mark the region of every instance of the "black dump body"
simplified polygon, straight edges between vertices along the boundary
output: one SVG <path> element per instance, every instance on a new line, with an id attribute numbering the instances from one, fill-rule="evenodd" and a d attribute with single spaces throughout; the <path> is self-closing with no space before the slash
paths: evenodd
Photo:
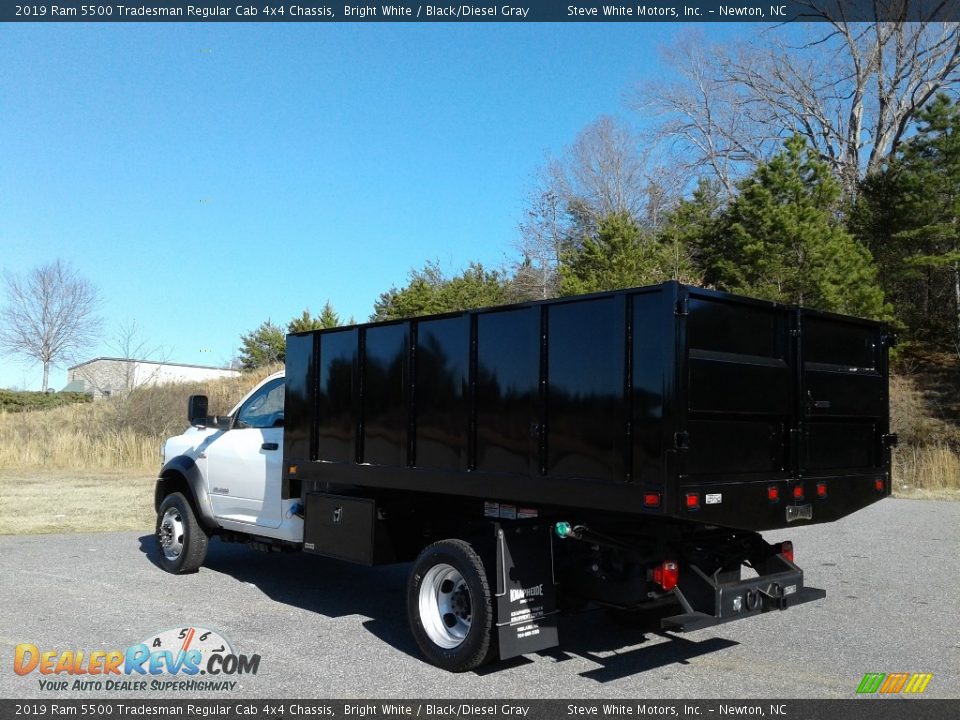
<path id="1" fill-rule="evenodd" d="M 887 346 L 892 338 L 884 324 L 670 283 L 638 289 L 289 335 L 286 362 L 285 496 L 299 496 L 305 482 L 422 492 L 545 507 L 606 511 L 623 515 L 656 516 L 750 531 L 836 520 L 890 494 Z"/>

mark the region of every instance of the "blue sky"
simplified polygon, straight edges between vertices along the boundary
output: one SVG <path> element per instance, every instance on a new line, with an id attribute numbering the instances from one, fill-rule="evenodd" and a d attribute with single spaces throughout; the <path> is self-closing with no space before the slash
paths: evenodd
<path id="1" fill-rule="evenodd" d="M 240 335 L 268 318 L 283 324 L 306 307 L 317 313 L 328 298 L 344 318 L 366 319 L 379 292 L 404 283 L 409 269 L 435 259 L 452 272 L 474 259 L 494 267 L 513 259 L 525 194 L 548 153 L 560 153 L 597 115 L 614 114 L 642 123 L 626 106 L 625 95 L 634 84 L 663 73 L 658 50 L 684 28 L 673 24 L 152 24 L 6 25 L 0 48 L 0 271 L 18 273 L 62 257 L 97 286 L 103 299 L 104 343 L 89 356 L 113 354 L 108 344 L 120 324 L 135 321 L 151 346 L 161 345 L 171 361 L 224 365 L 236 354 Z M 41 367 L 0 356 L 0 387 L 40 388 Z M 736 26 L 706 25 L 703 30 L 719 40 L 736 32 Z M 52 373 L 51 386 L 58 389 L 67 381 L 63 368 Z"/>

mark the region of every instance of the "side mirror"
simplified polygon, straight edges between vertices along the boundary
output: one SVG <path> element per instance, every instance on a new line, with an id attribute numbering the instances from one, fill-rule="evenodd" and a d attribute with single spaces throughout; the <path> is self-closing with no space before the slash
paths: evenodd
<path id="1" fill-rule="evenodd" d="M 188 407 L 187 411 L 189 424 L 203 427 L 207 425 L 208 399 L 206 395 L 191 395 L 188 400 Z"/>

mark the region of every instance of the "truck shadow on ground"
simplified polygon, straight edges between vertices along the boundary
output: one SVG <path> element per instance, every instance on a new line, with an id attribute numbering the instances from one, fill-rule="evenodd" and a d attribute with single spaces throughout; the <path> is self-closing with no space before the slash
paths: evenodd
<path id="1" fill-rule="evenodd" d="M 370 568 L 302 553 L 261 553 L 242 545 L 212 541 L 202 571 L 213 571 L 253 585 L 273 600 L 310 612 L 333 618 L 359 615 L 368 617 L 362 627 L 381 641 L 423 662 L 422 658 L 408 628 L 406 617 L 406 585 L 410 564 Z M 656 616 L 631 628 L 612 622 L 606 611 L 588 611 L 580 614 L 560 617 L 561 647 L 538 653 L 540 660 L 522 657 L 492 664 L 474 672 L 479 675 L 508 671 L 538 662 L 566 662 L 581 656 L 599 667 L 583 672 L 581 676 L 603 683 L 652 670 L 687 664 L 691 659 L 736 646 L 736 641 L 711 636 L 699 641 L 660 632 Z M 153 534 L 139 537 L 141 551 L 159 569 L 159 555 Z"/>

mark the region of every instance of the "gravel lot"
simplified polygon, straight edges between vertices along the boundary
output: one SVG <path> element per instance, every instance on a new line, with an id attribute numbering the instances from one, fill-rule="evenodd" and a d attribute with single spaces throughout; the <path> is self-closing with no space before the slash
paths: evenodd
<path id="1" fill-rule="evenodd" d="M 408 566 L 369 569 L 305 555 L 264 555 L 241 546 L 212 543 L 206 566 L 198 574 L 173 578 L 155 565 L 152 537 L 140 532 L 0 537 L 0 575 L 3 579 L 0 632 L 6 670 L 0 674 L 0 698 L 53 697 L 40 689 L 36 672 L 21 678 L 10 669 L 15 645 L 29 641 L 42 649 L 71 650 L 123 649 L 164 629 L 194 625 L 220 630 L 238 652 L 263 656 L 258 674 L 241 677 L 236 691 L 195 693 L 197 697 L 465 698 L 645 698 L 850 697 L 865 672 L 933 672 L 927 697 L 960 698 L 960 503 L 888 499 L 836 523 L 769 534 L 771 539 L 793 539 L 808 584 L 827 589 L 827 599 L 790 610 L 683 635 L 669 636 L 619 628 L 600 611 L 561 620 L 561 648 L 460 675 L 450 675 L 422 662 L 407 629 L 403 597 Z M 57 697 L 161 697 L 161 693 L 76 692 L 56 693 Z"/>

